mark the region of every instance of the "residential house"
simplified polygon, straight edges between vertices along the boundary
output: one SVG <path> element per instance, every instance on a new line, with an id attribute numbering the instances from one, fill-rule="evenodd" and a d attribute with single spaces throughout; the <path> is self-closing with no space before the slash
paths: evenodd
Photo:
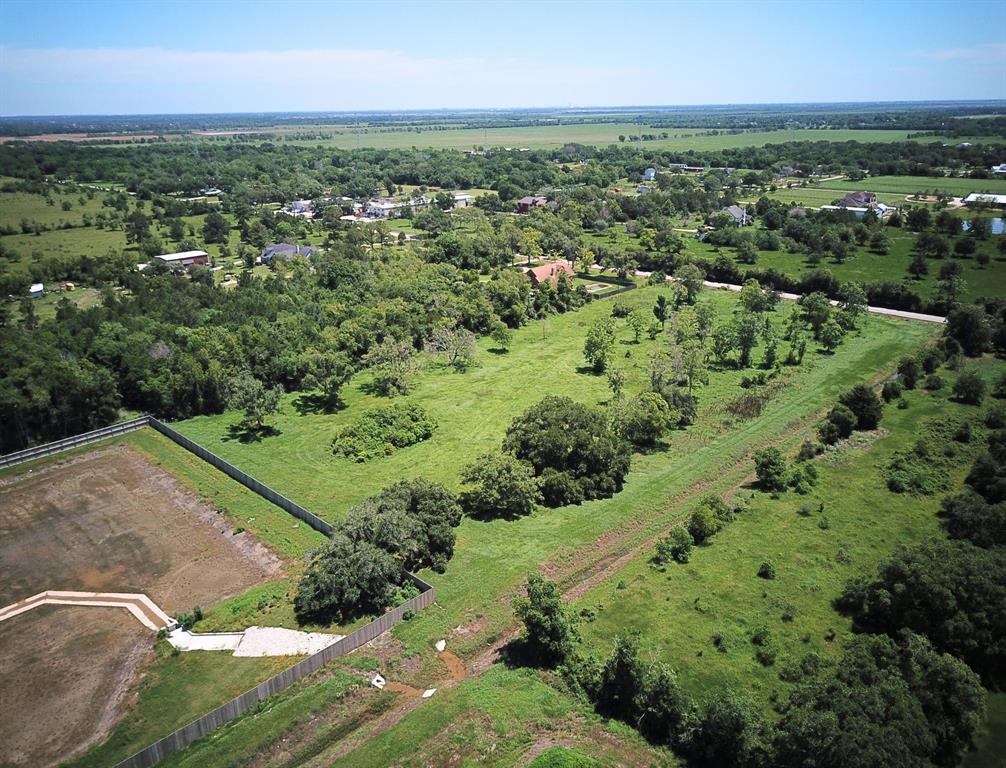
<path id="1" fill-rule="evenodd" d="M 453 196 L 455 209 L 460 208 L 465 208 L 474 205 L 474 196 L 467 193 L 454 193 Z"/>
<path id="2" fill-rule="evenodd" d="M 516 204 L 518 213 L 523 214 L 529 213 L 532 208 L 543 206 L 547 204 L 547 198 L 543 196 L 526 196 L 518 200 Z"/>
<path id="3" fill-rule="evenodd" d="M 1006 174 L 1006 162 L 998 165 L 992 166 L 989 171 L 993 174 Z"/>
<path id="4" fill-rule="evenodd" d="M 199 250 L 193 250 L 191 251 L 179 252 L 175 253 L 158 255 L 153 258 L 174 267 L 181 267 L 193 265 L 207 265 L 209 262 L 209 256 L 207 252 Z"/>
<path id="5" fill-rule="evenodd" d="M 879 203 L 872 206 L 821 205 L 819 210 L 826 211 L 830 211 L 852 213 L 858 218 L 862 218 L 868 211 L 872 211 L 876 214 L 878 218 L 883 218 L 894 212 L 895 208 Z"/>
<path id="6" fill-rule="evenodd" d="M 575 275 L 575 270 L 573 264 L 566 260 L 560 260 L 549 262 L 540 266 L 527 269 L 526 272 L 533 286 L 537 286 L 547 281 L 553 284 L 557 283 L 560 274 L 566 274 L 568 278 L 572 279 Z"/>
<path id="7" fill-rule="evenodd" d="M 294 200 L 288 205 L 275 212 L 309 219 L 314 217 L 312 200 Z"/>
<path id="8" fill-rule="evenodd" d="M 644 170 L 642 177 L 642 181 L 652 181 L 655 179 L 656 171 L 654 167 L 649 167 Z"/>
<path id="9" fill-rule="evenodd" d="M 279 257 L 288 261 L 296 257 L 310 258 L 316 249 L 310 246 L 303 246 L 295 244 L 283 243 L 275 243 L 267 246 L 261 253 L 260 260 L 262 264 L 270 264 L 275 257 Z"/>
<path id="10" fill-rule="evenodd" d="M 736 205 L 731 205 L 724 208 L 723 211 L 730 215 L 733 221 L 736 226 L 743 226 L 752 224 L 754 221 L 754 217 L 749 214 L 742 208 Z"/>
<path id="11" fill-rule="evenodd" d="M 841 207 L 871 207 L 877 204 L 877 194 L 865 191 L 858 191 L 847 194 L 836 204 Z"/>

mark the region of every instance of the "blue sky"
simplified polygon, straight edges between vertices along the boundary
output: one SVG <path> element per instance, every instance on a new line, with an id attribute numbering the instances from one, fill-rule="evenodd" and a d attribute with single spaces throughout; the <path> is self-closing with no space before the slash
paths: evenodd
<path id="1" fill-rule="evenodd" d="M 792 2 L 376 2 L 221 2 L 0 0 L 0 115 L 97 114 L 563 106 L 957 99 L 1006 99 L 1006 0 Z"/>

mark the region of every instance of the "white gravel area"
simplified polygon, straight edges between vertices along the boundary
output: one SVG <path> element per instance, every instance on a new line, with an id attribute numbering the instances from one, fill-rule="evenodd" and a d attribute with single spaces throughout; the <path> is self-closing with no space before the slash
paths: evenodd
<path id="1" fill-rule="evenodd" d="M 342 635 L 322 633 L 311 633 L 281 628 L 257 627 L 253 626 L 244 631 L 244 636 L 233 655 L 248 657 L 295 655 L 310 655 L 318 652 L 341 639 Z"/>

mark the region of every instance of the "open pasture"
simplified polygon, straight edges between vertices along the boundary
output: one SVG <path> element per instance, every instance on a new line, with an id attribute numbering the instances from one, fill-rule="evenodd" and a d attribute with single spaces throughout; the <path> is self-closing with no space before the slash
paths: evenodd
<path id="1" fill-rule="evenodd" d="M 893 142 L 906 140 L 909 132 L 896 130 L 801 129 L 712 134 L 689 128 L 653 128 L 632 123 L 604 123 L 505 128 L 435 130 L 368 130 L 345 126 L 340 131 L 317 139 L 298 139 L 285 136 L 284 141 L 294 144 L 329 146 L 342 149 L 367 148 L 389 149 L 400 148 L 470 149 L 476 146 L 523 148 L 554 148 L 569 143 L 603 146 L 619 143 L 619 135 L 626 136 L 625 146 L 643 148 L 708 151 L 795 141 L 834 141 Z M 627 137 L 643 133 L 658 135 L 667 131 L 669 138 L 632 142 Z M 916 141 L 939 141 L 939 137 L 927 137 Z"/>

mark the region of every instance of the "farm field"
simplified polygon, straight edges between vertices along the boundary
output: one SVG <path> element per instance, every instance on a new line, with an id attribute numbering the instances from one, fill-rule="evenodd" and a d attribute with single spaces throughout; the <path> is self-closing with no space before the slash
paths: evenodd
<path id="1" fill-rule="evenodd" d="M 170 614 L 189 610 L 195 605 L 211 606 L 281 572 L 282 560 L 247 534 L 237 536 L 227 522 L 172 478 L 125 445 L 116 443 L 3 476 L 0 482 L 0 564 L 5 575 L 0 586 L 0 604 L 6 605 L 47 589 L 146 593 Z M 3 761 L 19 765 L 45 765 L 64 759 L 88 744 L 101 740 L 122 716 L 144 671 L 155 662 L 152 633 L 121 609 L 41 609 L 10 619 L 1 626 L 0 678 L 8 715 L 0 720 L 0 744 L 4 745 Z M 65 727 L 54 734 L 48 725 L 58 719 Z M 250 677 L 260 674 L 263 665 L 250 664 Z M 205 686 L 210 697 L 220 693 L 210 681 Z"/>
<path id="2" fill-rule="evenodd" d="M 403 148 L 470 149 L 475 146 L 525 148 L 551 148 L 573 143 L 603 146 L 619 143 L 618 135 L 669 132 L 669 138 L 635 142 L 626 141 L 624 145 L 639 148 L 690 150 L 716 150 L 797 141 L 840 141 L 887 142 L 906 141 L 909 132 L 900 130 L 800 129 L 735 133 L 723 132 L 717 135 L 706 135 L 695 129 L 655 129 L 631 123 L 585 124 L 508 128 L 364 132 L 356 133 L 348 126 L 339 134 L 334 134 L 323 139 L 284 139 L 286 143 L 352 149 L 359 147 L 384 149 Z M 924 137 L 917 142 L 941 141 L 940 137 Z"/>

